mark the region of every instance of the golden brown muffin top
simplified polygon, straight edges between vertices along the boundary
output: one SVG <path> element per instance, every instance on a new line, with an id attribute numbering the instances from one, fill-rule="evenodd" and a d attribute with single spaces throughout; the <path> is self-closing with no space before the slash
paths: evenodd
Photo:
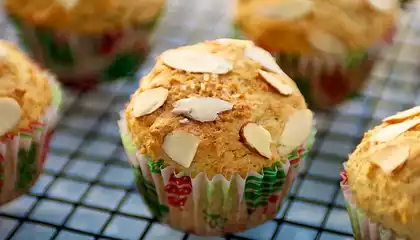
<path id="1" fill-rule="evenodd" d="M 420 198 L 420 144 L 419 140 L 420 136 L 420 107 L 416 107 L 385 119 L 382 124 L 367 132 L 360 144 L 350 156 L 346 166 L 349 184 L 355 200 L 358 206 L 370 217 L 374 220 L 384 224 L 385 227 L 393 229 L 399 235 L 417 239 L 420 234 L 420 230 L 418 227 L 420 216 L 420 208 L 418 205 Z"/>
<path id="2" fill-rule="evenodd" d="M 220 39 L 166 51 L 157 58 L 156 64 L 150 73 L 142 78 L 140 87 L 132 96 L 125 113 L 128 129 L 135 144 L 143 154 L 151 155 L 153 161 L 163 159 L 166 166 L 174 166 L 179 170 L 189 169 L 194 174 L 205 172 L 210 178 L 217 174 L 222 174 L 228 178 L 238 172 L 243 178 L 250 171 L 260 172 L 263 167 L 271 166 L 276 161 L 286 162 L 285 156 L 306 140 L 312 127 L 312 115 L 295 83 L 279 68 L 269 53 L 257 47 L 251 41 Z"/>
<path id="3" fill-rule="evenodd" d="M 244 35 L 268 50 L 310 55 L 324 53 L 331 53 L 340 54 L 350 51 L 359 51 L 369 47 L 381 40 L 395 23 L 396 16 L 400 8 L 397 0 L 311 0 L 237 0 L 237 5 L 235 17 L 235 22 Z"/>
<path id="4" fill-rule="evenodd" d="M 44 113 L 45 108 L 51 104 L 52 98 L 52 93 L 49 82 L 46 75 L 42 71 L 29 57 L 12 44 L 6 41 L 0 40 L 0 73 L 1 77 L 0 82 L 0 136 L 7 132 L 16 130 L 19 128 L 27 128 L 31 122 L 38 122 Z"/>
<path id="5" fill-rule="evenodd" d="M 165 0 L 70 0 L 6 0 L 6 8 L 13 14 L 20 18 L 33 24 L 76 33 L 92 34 L 120 28 L 131 25 L 147 24 L 154 21 L 156 17 L 163 7 Z"/>

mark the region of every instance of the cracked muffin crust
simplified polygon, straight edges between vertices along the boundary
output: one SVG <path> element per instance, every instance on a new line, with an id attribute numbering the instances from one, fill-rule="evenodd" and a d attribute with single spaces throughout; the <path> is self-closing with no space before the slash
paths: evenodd
<path id="1" fill-rule="evenodd" d="M 157 58 L 156 64 L 149 74 L 141 78 L 140 87 L 133 95 L 125 111 L 126 124 L 134 143 L 142 154 L 150 155 L 153 161 L 163 159 L 166 166 L 171 165 L 180 170 L 189 169 L 194 174 L 204 171 L 210 179 L 219 173 L 228 178 L 237 173 L 244 177 L 250 171 L 260 172 L 263 167 L 270 166 L 277 161 L 285 162 L 290 150 L 278 151 L 283 145 L 284 139 L 290 139 L 290 131 L 292 124 L 288 120 L 295 116 L 306 121 L 302 126 L 305 141 L 312 126 L 312 115 L 295 83 L 281 71 L 270 54 L 257 47 L 250 41 L 226 39 L 219 39 L 166 51 Z M 176 161 L 177 147 L 182 149 L 187 142 L 190 146 L 195 145 L 190 163 Z M 295 141 L 294 146 L 304 143 L 301 138 Z M 185 155 L 189 154 L 191 148 L 186 148 Z M 299 135 L 298 129 L 295 135 Z"/>
<path id="2" fill-rule="evenodd" d="M 356 51 L 372 46 L 382 39 L 394 25 L 399 9 L 398 1 L 394 0 L 385 1 L 369 0 L 364 1 L 358 0 L 238 0 L 235 15 L 235 23 L 240 29 L 244 35 L 266 49 L 275 52 L 284 52 L 309 55 L 315 55 L 325 52 L 338 53 Z"/>
<path id="3" fill-rule="evenodd" d="M 382 124 L 367 132 L 362 141 L 346 162 L 345 169 L 347 173 L 347 178 L 353 197 L 355 204 L 362 209 L 373 222 L 378 222 L 382 224 L 387 228 L 392 229 L 399 237 L 409 237 L 409 239 L 417 239 L 420 235 L 420 231 L 418 227 L 418 222 L 420 218 L 420 209 L 418 206 L 418 199 L 420 199 L 418 175 L 419 177 L 420 145 L 418 141 L 420 134 L 420 108 L 416 107 L 408 110 L 385 119 Z"/>
<path id="4" fill-rule="evenodd" d="M 1 75 L 0 86 L 0 101 L 7 99 L 13 99 L 20 107 L 20 122 L 15 126 L 15 131 L 22 128 L 27 128 L 31 122 L 38 122 L 46 109 L 52 102 L 52 91 L 48 80 L 48 76 L 25 54 L 19 49 L 11 43 L 1 40 L 0 41 L 0 71 Z M 2 101 L 2 106 L 6 106 L 5 105 Z"/>
<path id="5" fill-rule="evenodd" d="M 89 34 L 104 32 L 130 25 L 137 25 L 146 24 L 154 20 L 163 7 L 165 0 L 91 0 L 87 1 L 77 0 L 5 0 L 5 8 L 11 13 L 32 24 L 74 33 Z"/>

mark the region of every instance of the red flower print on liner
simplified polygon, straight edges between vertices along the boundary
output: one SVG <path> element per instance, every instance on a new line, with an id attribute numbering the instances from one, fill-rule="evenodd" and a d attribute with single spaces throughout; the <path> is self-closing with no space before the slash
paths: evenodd
<path id="1" fill-rule="evenodd" d="M 168 194 L 168 202 L 170 206 L 176 207 L 183 208 L 188 198 L 192 191 L 192 182 L 190 177 L 189 176 L 185 176 L 178 178 L 173 175 L 169 178 L 168 184 L 165 186 L 165 190 Z"/>
<path id="2" fill-rule="evenodd" d="M 49 143 L 53 134 L 53 131 L 49 131 L 51 132 L 48 132 L 46 137 L 45 140 L 42 151 L 41 156 L 41 165 L 46 161 L 47 155 L 49 151 Z"/>
<path id="3" fill-rule="evenodd" d="M 325 94 L 333 104 L 335 104 L 341 101 L 346 98 L 349 94 L 350 92 L 350 88 L 349 81 L 346 77 L 340 70 L 339 68 L 336 68 L 333 73 L 329 73 L 323 74 L 320 78 L 320 84 L 322 89 Z"/>
<path id="4" fill-rule="evenodd" d="M 124 33 L 120 30 L 110 33 L 104 34 L 101 40 L 99 50 L 101 55 L 105 55 L 109 54 L 113 52 L 116 46 L 122 38 L 124 34 L 122 34 Z"/>
<path id="5" fill-rule="evenodd" d="M 345 170 L 341 172 L 340 174 L 342 181 L 341 179 L 341 184 L 348 184 L 348 178 L 347 173 Z"/>

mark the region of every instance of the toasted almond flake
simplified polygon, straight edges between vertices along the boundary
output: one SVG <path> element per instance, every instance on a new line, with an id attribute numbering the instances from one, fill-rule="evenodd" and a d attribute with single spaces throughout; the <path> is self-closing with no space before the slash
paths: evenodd
<path id="1" fill-rule="evenodd" d="M 272 18 L 278 18 L 283 20 L 287 20 L 289 21 L 298 19 L 303 17 L 307 15 L 311 12 L 313 6 L 313 2 L 309 0 L 285 0 L 287 1 L 282 1 L 274 5 L 270 5 L 264 6 L 264 8 L 260 10 L 259 15 Z"/>
<path id="2" fill-rule="evenodd" d="M 313 114 L 310 110 L 306 109 L 302 109 L 297 111 L 290 116 L 284 127 L 283 132 L 280 138 L 280 143 L 282 146 L 295 149 L 296 148 L 306 141 L 306 140 L 310 135 L 312 127 Z"/>
<path id="3" fill-rule="evenodd" d="M 133 110 L 131 114 L 133 117 L 140 117 L 152 113 L 159 108 L 164 104 L 168 96 L 169 91 L 165 88 L 161 87 L 157 88 L 151 89 L 145 91 L 134 97 L 133 102 L 134 100 L 133 109 Z"/>
<path id="4" fill-rule="evenodd" d="M 170 67 L 181 70 L 194 73 L 205 73 L 224 74 L 230 72 L 233 68 L 232 63 L 220 56 L 213 54 L 205 52 L 189 50 L 176 49 L 166 51 L 160 56 L 164 64 Z"/>
<path id="5" fill-rule="evenodd" d="M 327 53 L 336 54 L 344 54 L 346 51 L 346 47 L 345 45 L 340 39 L 333 35 L 327 32 L 318 30 L 312 30 L 308 36 L 308 40 L 314 48 Z"/>
<path id="6" fill-rule="evenodd" d="M 21 116 L 22 112 L 19 104 L 12 98 L 0 98 L 0 136 L 1 136 L 10 131 L 14 129 L 19 123 L 21 119 Z"/>
<path id="7" fill-rule="evenodd" d="M 190 167 L 191 164 L 195 156 L 197 149 L 199 145 L 200 141 L 198 137 L 190 133 L 178 130 L 174 130 L 174 131 L 166 135 L 164 139 L 163 145 L 163 149 L 166 154 L 174 161 L 180 165 L 186 168 Z"/>
<path id="8" fill-rule="evenodd" d="M 188 98 L 179 100 L 173 104 L 174 108 L 172 113 L 176 115 L 182 115 L 187 117 L 198 121 L 203 122 L 215 121 L 217 118 L 219 113 L 233 109 L 233 104 L 229 102 L 217 98 L 209 97 L 192 97 Z"/>
<path id="9" fill-rule="evenodd" d="M 79 2 L 79 0 L 61 0 L 57 1 L 67 10 L 70 10 L 74 8 Z"/>
<path id="10" fill-rule="evenodd" d="M 271 73 L 261 70 L 259 70 L 259 74 L 263 77 L 263 79 L 273 87 L 280 93 L 286 96 L 288 96 L 292 94 L 293 93 L 293 89 L 291 87 L 284 83 L 282 81 L 279 77 Z M 283 73 L 283 76 L 288 77 L 287 75 Z"/>
<path id="11" fill-rule="evenodd" d="M 178 121 L 182 124 L 186 124 L 190 122 L 190 120 L 186 118 L 184 118 Z"/>
<path id="12" fill-rule="evenodd" d="M 245 49 L 244 54 L 246 57 L 252 60 L 260 63 L 263 69 L 274 72 L 280 74 L 283 72 L 276 62 L 272 55 L 267 51 L 263 49 L 256 46 L 250 46 Z"/>
<path id="13" fill-rule="evenodd" d="M 395 0 L 367 0 L 367 1 L 371 7 L 378 11 L 383 12 L 388 12 L 396 8 L 397 6 L 397 1 Z"/>
<path id="14" fill-rule="evenodd" d="M 412 108 L 398 113 L 392 116 L 388 117 L 383 120 L 383 122 L 393 123 L 395 122 L 399 122 L 411 117 L 418 115 L 420 115 L 420 106 L 417 106 Z"/>
<path id="15" fill-rule="evenodd" d="M 8 49 L 2 46 L 0 46 L 0 58 L 7 58 L 8 56 Z"/>
<path id="16" fill-rule="evenodd" d="M 239 133 L 242 143 L 252 151 L 256 152 L 262 156 L 269 159 L 273 156 L 270 148 L 272 141 L 271 135 L 266 129 L 259 125 L 255 123 L 251 122 L 246 122 L 241 128 Z"/>
<path id="17" fill-rule="evenodd" d="M 412 128 L 419 124 L 420 124 L 420 119 L 413 119 L 407 121 L 396 124 L 390 125 L 383 128 L 376 133 L 372 138 L 373 141 L 382 142 L 386 142 L 391 140 L 402 134 Z"/>
<path id="18" fill-rule="evenodd" d="M 377 151 L 369 157 L 369 161 L 374 164 L 380 167 L 386 174 L 390 174 L 396 169 L 406 162 L 409 156 L 410 151 L 410 147 L 405 145 L 392 145 L 384 148 L 378 151 Z"/>

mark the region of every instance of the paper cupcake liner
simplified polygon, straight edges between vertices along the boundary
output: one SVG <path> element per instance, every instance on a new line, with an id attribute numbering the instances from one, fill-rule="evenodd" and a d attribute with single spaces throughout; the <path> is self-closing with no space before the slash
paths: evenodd
<path id="1" fill-rule="evenodd" d="M 0 137 L 0 205 L 8 202 L 18 197 L 26 192 L 36 181 L 41 171 L 48 152 L 50 139 L 54 129 L 58 116 L 59 108 L 62 102 L 62 94 L 58 84 L 51 76 L 50 81 L 53 93 L 53 100 L 51 105 L 47 107 L 43 116 L 41 117 L 39 122 L 33 122 L 29 124 L 28 128 L 20 129 L 16 132 L 9 132 Z"/>
<path id="2" fill-rule="evenodd" d="M 398 236 L 393 230 L 385 228 L 382 224 L 371 221 L 367 215 L 355 204 L 347 179 L 347 175 L 345 171 L 341 172 L 342 180 L 340 184 L 346 203 L 346 207 L 348 212 L 352 227 L 354 235 L 355 240 L 410 240 L 407 238 Z"/>
<path id="3" fill-rule="evenodd" d="M 310 108 L 315 109 L 328 109 L 356 96 L 364 86 L 368 79 L 381 50 L 383 47 L 392 43 L 395 30 L 393 27 L 381 42 L 368 49 L 361 50 L 357 52 L 350 52 L 342 56 L 333 56 L 329 55 L 319 56 L 305 56 L 286 53 L 280 53 L 272 52 L 283 71 L 293 79 L 304 96 Z M 233 33 L 234 37 L 243 39 L 243 36 L 237 26 L 233 26 Z"/>
<path id="4" fill-rule="evenodd" d="M 146 23 L 139 25 L 118 29 L 100 34 L 78 35 L 66 32 L 33 25 L 14 15 L 8 15 L 17 30 L 21 45 L 29 51 L 33 58 L 56 74 L 62 83 L 75 88 L 83 90 L 89 90 L 94 88 L 100 83 L 112 82 L 121 79 L 133 77 L 142 63 L 147 57 L 149 50 L 149 45 L 153 31 L 159 19 L 160 13 L 155 18 Z"/>
<path id="5" fill-rule="evenodd" d="M 299 171 L 299 164 L 307 155 L 312 146 L 315 136 L 315 128 L 305 144 L 299 147 L 289 155 L 287 165 L 277 162 L 270 167 L 265 167 L 260 173 L 249 172 L 245 179 L 236 174 L 229 180 L 221 175 L 217 175 L 210 179 L 202 172 L 192 176 L 188 171 L 178 172 L 172 167 L 164 167 L 162 160 L 152 161 L 150 157 L 140 154 L 133 143 L 125 125 L 125 119 L 119 121 L 120 132 L 128 159 L 134 171 L 136 184 L 145 202 L 155 217 L 174 228 L 198 235 L 219 235 L 241 231 L 254 227 L 274 218 L 286 197 L 294 179 Z"/>

